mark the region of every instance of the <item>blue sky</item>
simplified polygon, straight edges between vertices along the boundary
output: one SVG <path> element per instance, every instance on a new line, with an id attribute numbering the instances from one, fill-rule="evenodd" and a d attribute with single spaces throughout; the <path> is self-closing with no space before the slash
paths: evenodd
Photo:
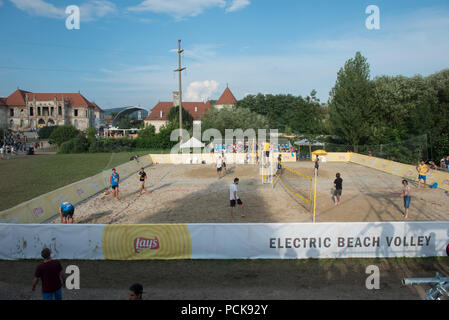
<path id="1" fill-rule="evenodd" d="M 137 105 L 150 109 L 159 101 L 170 101 L 178 83 L 174 70 L 177 66 L 177 40 L 182 38 L 183 63 L 188 69 L 183 74 L 183 91 L 185 100 L 217 99 L 228 83 L 238 100 L 247 94 L 266 93 L 288 93 L 305 96 L 315 89 L 322 102 L 327 102 L 329 92 L 334 84 L 338 69 L 359 50 L 369 60 L 372 76 L 402 74 L 408 76 L 419 74 L 426 75 L 449 67 L 449 2 L 437 0 L 420 1 L 412 0 L 378 1 L 286 0 L 27 0 L 0 0 L 0 96 L 7 96 L 18 87 L 35 92 L 80 92 L 103 108 Z M 81 25 L 79 30 L 67 30 L 65 9 L 69 4 L 81 7 Z M 380 30 L 368 30 L 365 26 L 366 15 L 365 10 L 368 5 L 377 5 L 380 10 Z"/>

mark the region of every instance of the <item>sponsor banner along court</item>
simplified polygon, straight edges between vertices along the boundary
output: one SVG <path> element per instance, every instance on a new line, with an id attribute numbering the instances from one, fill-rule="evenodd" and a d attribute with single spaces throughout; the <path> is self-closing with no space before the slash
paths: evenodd
<path id="1" fill-rule="evenodd" d="M 40 252 L 45 247 L 51 248 L 54 259 L 132 260 L 155 259 L 291 259 L 320 258 L 430 257 L 446 255 L 446 248 L 449 243 L 449 222 L 356 222 L 352 223 L 258 223 L 236 224 L 163 224 L 141 225 L 114 225 L 0 224 L 0 259 L 5 260 L 28 259 L 40 259 Z"/>

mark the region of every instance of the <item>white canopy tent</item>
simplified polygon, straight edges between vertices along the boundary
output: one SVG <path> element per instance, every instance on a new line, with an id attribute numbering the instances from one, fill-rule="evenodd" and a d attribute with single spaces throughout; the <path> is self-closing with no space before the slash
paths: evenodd
<path id="1" fill-rule="evenodd" d="M 181 145 L 180 149 L 197 148 L 202 148 L 206 145 L 194 137 L 193 137 L 184 143 L 182 144 Z"/>
<path id="2" fill-rule="evenodd" d="M 194 137 L 191 138 L 180 146 L 181 149 L 202 148 L 206 145 Z M 185 160 L 186 162 L 184 163 L 189 164 L 197 164 L 200 162 L 200 158 L 199 158 L 196 156 L 192 156 L 192 157 Z"/>
<path id="3" fill-rule="evenodd" d="M 294 144 L 300 146 L 310 146 L 308 145 L 315 146 L 324 146 L 324 143 L 317 141 L 313 140 L 309 141 L 308 139 L 303 139 L 301 140 L 295 141 Z"/>
<path id="4" fill-rule="evenodd" d="M 293 143 L 299 147 L 298 153 L 300 154 L 301 146 L 308 146 L 309 148 L 309 157 L 311 157 L 312 151 L 312 146 L 319 146 L 324 147 L 325 145 L 324 143 L 314 140 L 303 139 L 301 140 L 296 141 Z"/>

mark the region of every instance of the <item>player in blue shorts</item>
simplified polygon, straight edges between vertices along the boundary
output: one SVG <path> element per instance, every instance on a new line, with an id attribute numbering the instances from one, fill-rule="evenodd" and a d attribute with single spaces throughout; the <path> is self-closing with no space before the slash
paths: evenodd
<path id="1" fill-rule="evenodd" d="M 112 193 L 114 194 L 114 198 L 117 200 L 118 200 L 119 188 L 119 182 L 120 178 L 118 173 L 114 167 L 112 170 L 112 173 L 110 177 L 110 182 L 112 189 Z"/>
<path id="2" fill-rule="evenodd" d="M 61 221 L 61 223 L 73 223 L 73 216 L 75 208 L 74 207 L 71 203 L 67 202 L 63 202 L 60 207 L 59 210 Z"/>

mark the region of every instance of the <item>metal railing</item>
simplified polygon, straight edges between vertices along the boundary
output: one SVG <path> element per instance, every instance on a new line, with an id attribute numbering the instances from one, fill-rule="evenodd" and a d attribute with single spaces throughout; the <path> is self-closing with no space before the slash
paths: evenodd
<path id="1" fill-rule="evenodd" d="M 443 277 L 437 272 L 435 278 L 405 278 L 401 281 L 403 285 L 429 285 L 433 286 L 432 288 L 427 290 L 424 300 L 440 300 L 444 297 L 449 298 L 449 277 Z"/>

